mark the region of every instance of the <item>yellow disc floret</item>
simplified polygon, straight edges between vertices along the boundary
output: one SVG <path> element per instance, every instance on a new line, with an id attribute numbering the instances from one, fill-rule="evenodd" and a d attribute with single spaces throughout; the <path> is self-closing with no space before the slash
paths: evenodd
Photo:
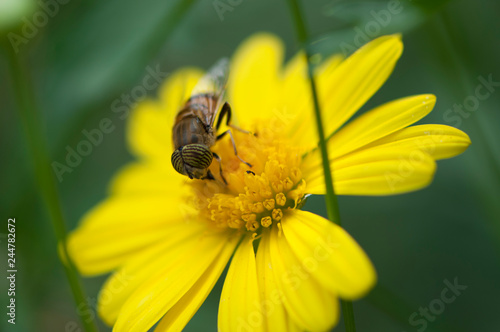
<path id="1" fill-rule="evenodd" d="M 197 197 L 196 206 L 202 218 L 220 228 L 245 229 L 252 232 L 271 227 L 276 223 L 280 222 L 288 210 L 295 209 L 304 199 L 305 184 L 300 169 L 303 152 L 283 139 L 279 132 L 263 127 L 255 126 L 256 130 L 251 134 L 232 130 L 239 156 L 251 164 L 251 168 L 246 165 L 235 155 L 233 145 L 229 137 L 221 140 L 211 149 L 221 157 L 223 177 L 228 181 L 226 186 L 221 178 L 215 181 L 205 180 L 191 181 Z M 219 175 L 219 164 L 215 161 L 211 166 L 211 172 Z"/>

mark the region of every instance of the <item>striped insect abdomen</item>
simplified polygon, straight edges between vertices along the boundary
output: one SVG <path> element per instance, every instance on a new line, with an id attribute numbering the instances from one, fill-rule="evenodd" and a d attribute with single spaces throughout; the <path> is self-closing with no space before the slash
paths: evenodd
<path id="1" fill-rule="evenodd" d="M 186 117 L 179 122 L 174 125 L 173 132 L 173 137 L 174 149 L 190 144 L 205 144 L 205 140 L 204 135 L 206 135 L 206 131 L 205 127 L 198 118 L 194 117 Z"/>
<path id="2" fill-rule="evenodd" d="M 193 97 L 187 101 L 183 108 L 178 113 L 175 120 L 175 124 L 173 130 L 173 140 L 175 149 L 190 144 L 203 144 L 210 147 L 214 144 L 215 140 L 214 134 L 209 122 L 212 117 L 211 111 L 209 106 L 212 101 L 211 96 L 202 94 Z"/>

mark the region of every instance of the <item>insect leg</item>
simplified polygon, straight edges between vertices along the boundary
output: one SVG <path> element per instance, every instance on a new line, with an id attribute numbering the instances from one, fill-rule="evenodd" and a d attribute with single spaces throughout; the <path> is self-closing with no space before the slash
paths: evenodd
<path id="1" fill-rule="evenodd" d="M 228 126 L 243 133 L 248 134 L 253 134 L 252 132 L 242 129 L 234 125 L 230 124 L 228 124 Z"/>
<path id="2" fill-rule="evenodd" d="M 213 175 L 209 169 L 206 176 L 207 177 L 202 178 L 204 179 L 215 180 L 214 176 Z"/>
<path id="3" fill-rule="evenodd" d="M 227 134 L 229 134 L 233 147 L 235 155 L 241 160 L 240 161 L 250 167 L 252 167 L 252 165 L 244 160 L 238 155 L 236 146 L 231 130 L 228 130 L 218 135 L 216 140 L 218 140 L 225 136 Z"/>
<path id="4" fill-rule="evenodd" d="M 219 116 L 216 126 L 217 131 L 219 129 L 221 124 L 224 117 L 227 113 L 227 116 L 226 125 L 228 125 L 230 121 L 231 115 L 231 108 L 227 101 L 222 106 Z"/>
<path id="5" fill-rule="evenodd" d="M 216 137 L 216 141 L 220 140 L 222 138 L 227 134 L 229 130 L 227 131 L 226 131 L 220 134 Z"/>
<path id="6" fill-rule="evenodd" d="M 232 124 L 230 124 L 231 116 L 231 108 L 227 101 L 225 102 L 221 109 L 221 111 L 217 122 L 216 129 L 219 129 L 224 117 L 227 113 L 226 121 L 226 125 L 236 130 L 237 130 L 246 134 L 252 134 L 250 131 L 244 130 Z"/>
<path id="7" fill-rule="evenodd" d="M 212 152 L 213 156 L 217 161 L 219 164 L 220 175 L 225 184 L 226 186 L 227 184 L 227 182 L 223 175 L 221 161 L 221 159 L 216 153 Z"/>

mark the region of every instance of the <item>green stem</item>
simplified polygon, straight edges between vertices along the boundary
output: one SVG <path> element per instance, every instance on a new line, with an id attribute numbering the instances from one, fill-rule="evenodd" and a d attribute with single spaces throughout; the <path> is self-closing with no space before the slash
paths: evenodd
<path id="1" fill-rule="evenodd" d="M 356 330 L 354 317 L 354 313 L 352 303 L 353 302 L 349 301 L 341 300 L 341 305 L 344 321 L 346 331 L 351 331 L 355 332 Z"/>
<path id="2" fill-rule="evenodd" d="M 340 216 L 337 198 L 334 190 L 332 170 L 329 161 L 328 153 L 324 130 L 322 122 L 320 108 L 316 86 L 314 79 L 314 74 L 313 67 L 309 60 L 310 58 L 309 50 L 306 44 L 308 39 L 308 34 L 300 6 L 297 0 L 288 0 L 289 4 L 295 24 L 298 39 L 305 52 L 305 59 L 307 64 L 309 81 L 314 104 L 314 109 L 319 139 L 319 145 L 321 153 L 323 166 L 326 191 L 326 196 L 325 196 L 327 211 L 329 219 L 339 225 L 341 225 L 341 221 Z M 352 302 L 341 300 L 341 304 L 346 331 L 351 332 L 356 332 Z"/>
<path id="3" fill-rule="evenodd" d="M 14 92 L 17 102 L 17 108 L 23 125 L 27 143 L 29 148 L 34 165 L 34 169 L 40 192 L 49 214 L 58 243 L 61 262 L 70 285 L 76 305 L 83 312 L 89 312 L 90 309 L 86 300 L 86 297 L 74 266 L 70 261 L 66 246 L 66 236 L 67 234 L 57 188 L 51 167 L 47 147 L 35 101 L 34 95 L 27 75 L 24 71 L 24 68 L 11 46 L 6 41 L 3 46 L 6 52 L 9 64 Z M 93 320 L 82 319 L 82 324 L 87 332 L 93 332 L 98 330 Z"/>
<path id="4" fill-rule="evenodd" d="M 337 199 L 334 189 L 332 172 L 329 160 L 324 131 L 321 116 L 320 107 L 318 99 L 316 85 L 314 80 L 313 67 L 309 60 L 310 56 L 309 51 L 306 44 L 308 39 L 308 34 L 306 28 L 298 2 L 295 0 L 288 0 L 294 19 L 298 38 L 305 51 L 305 58 L 308 68 L 308 76 L 314 104 L 314 108 L 319 140 L 319 146 L 321 153 L 323 165 L 326 190 L 325 200 L 326 198 L 328 217 L 334 222 L 339 225 L 341 225 L 339 210 Z"/>

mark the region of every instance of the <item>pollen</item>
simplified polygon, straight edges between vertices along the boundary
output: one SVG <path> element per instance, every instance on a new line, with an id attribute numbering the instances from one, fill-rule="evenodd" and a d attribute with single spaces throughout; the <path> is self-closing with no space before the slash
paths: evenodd
<path id="1" fill-rule="evenodd" d="M 264 122 L 260 125 L 255 125 L 251 134 L 232 129 L 238 155 L 235 154 L 233 145 L 229 137 L 225 137 L 217 142 L 211 149 L 221 158 L 222 174 L 227 183 L 221 178 L 218 161 L 214 161 L 210 168 L 211 173 L 215 175 L 216 180 L 192 180 L 191 184 L 195 193 L 196 208 L 201 218 L 219 228 L 227 228 L 258 233 L 263 230 L 276 226 L 288 212 L 300 206 L 305 196 L 305 183 L 300 169 L 303 152 L 282 137 L 279 130 L 266 128 L 270 125 Z M 239 159 L 251 164 L 251 168 Z"/>
<path id="2" fill-rule="evenodd" d="M 281 209 L 274 209 L 272 212 L 272 219 L 277 221 L 281 220 L 282 216 L 283 218 L 283 213 Z"/>

